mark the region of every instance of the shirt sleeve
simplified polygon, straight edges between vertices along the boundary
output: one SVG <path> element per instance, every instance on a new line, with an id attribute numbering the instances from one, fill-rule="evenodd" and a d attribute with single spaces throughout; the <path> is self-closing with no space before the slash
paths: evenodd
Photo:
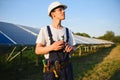
<path id="1" fill-rule="evenodd" d="M 42 28 L 41 28 L 37 38 L 36 41 L 36 43 L 40 43 L 44 45 L 46 44 L 45 37 L 44 29 Z"/>
<path id="2" fill-rule="evenodd" d="M 72 46 L 76 45 L 76 43 L 74 37 L 74 36 L 71 30 L 69 30 L 69 40 L 68 44 L 70 44 Z"/>

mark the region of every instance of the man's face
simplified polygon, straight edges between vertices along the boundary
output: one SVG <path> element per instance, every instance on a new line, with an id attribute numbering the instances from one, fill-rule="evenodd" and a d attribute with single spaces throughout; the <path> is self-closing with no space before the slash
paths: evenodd
<path id="1" fill-rule="evenodd" d="M 51 12 L 51 14 L 53 19 L 55 19 L 64 20 L 65 18 L 65 12 L 63 7 L 59 7 L 55 9 L 53 10 L 55 11 Z"/>

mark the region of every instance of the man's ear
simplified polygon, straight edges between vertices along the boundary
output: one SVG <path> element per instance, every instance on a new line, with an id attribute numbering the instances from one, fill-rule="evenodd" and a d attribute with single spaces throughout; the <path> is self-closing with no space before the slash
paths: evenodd
<path id="1" fill-rule="evenodd" d="M 54 12 L 51 12 L 51 17 L 54 18 L 55 17 Z"/>

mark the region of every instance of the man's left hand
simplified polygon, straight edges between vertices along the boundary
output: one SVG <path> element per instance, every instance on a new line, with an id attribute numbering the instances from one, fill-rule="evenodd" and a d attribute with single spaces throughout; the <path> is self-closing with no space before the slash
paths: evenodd
<path id="1" fill-rule="evenodd" d="M 66 46 L 64 52 L 67 52 L 68 53 L 72 51 L 73 49 L 72 45 L 71 47 L 67 42 L 65 45 Z"/>

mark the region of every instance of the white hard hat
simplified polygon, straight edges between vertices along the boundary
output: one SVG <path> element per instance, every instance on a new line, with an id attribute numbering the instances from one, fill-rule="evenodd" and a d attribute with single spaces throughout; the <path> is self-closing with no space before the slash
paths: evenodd
<path id="1" fill-rule="evenodd" d="M 65 10 L 67 7 L 67 6 L 57 1 L 56 1 L 52 3 L 51 3 L 48 8 L 48 15 L 50 16 L 51 11 L 56 8 L 60 6 L 64 7 Z"/>

